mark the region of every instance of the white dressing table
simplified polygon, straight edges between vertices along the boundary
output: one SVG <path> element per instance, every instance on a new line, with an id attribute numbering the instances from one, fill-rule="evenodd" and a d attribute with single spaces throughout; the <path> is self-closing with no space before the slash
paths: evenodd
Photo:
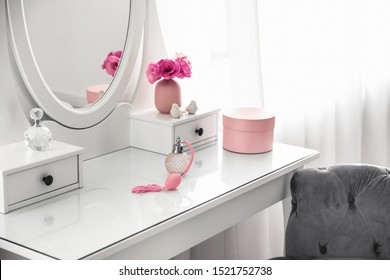
<path id="1" fill-rule="evenodd" d="M 249 155 L 235 154 L 222 149 L 221 142 L 196 151 L 194 165 L 183 179 L 179 190 L 168 192 L 132 194 L 131 187 L 151 183 L 164 184 L 167 173 L 164 167 L 164 155 L 133 148 L 123 148 L 132 145 L 145 149 L 145 138 L 133 132 L 139 127 L 142 131 L 147 124 L 156 135 L 168 135 L 171 130 L 184 138 L 188 138 L 181 126 L 185 120 L 177 120 L 175 129 L 162 127 L 159 119 L 149 124 L 147 118 L 133 115 L 132 125 L 129 118 L 131 107 L 147 108 L 150 101 L 146 96 L 151 87 L 144 88 L 141 76 L 145 79 L 143 65 L 147 63 L 145 49 L 150 57 L 160 57 L 162 40 L 155 1 L 127 1 L 130 6 L 119 9 L 129 11 L 126 34 L 122 34 L 120 46 L 124 46 L 120 64 L 108 90 L 96 104 L 81 109 L 65 105 L 48 85 L 62 84 L 68 91 L 73 92 L 72 78 L 60 75 L 43 75 L 39 69 L 63 68 L 70 65 L 67 56 L 57 56 L 64 59 L 62 66 L 52 60 L 36 59 L 35 54 L 44 53 L 43 58 L 52 58 L 45 50 L 33 51 L 30 43 L 35 40 L 46 42 L 40 35 L 47 35 L 52 38 L 51 33 L 40 29 L 34 33 L 26 18 L 39 19 L 36 15 L 37 10 L 48 15 L 47 6 L 23 5 L 23 1 L 5 0 L 5 11 L 11 62 L 15 77 L 15 91 L 24 114 L 28 117 L 30 109 L 39 106 L 49 117 L 45 124 L 51 129 L 56 140 L 85 148 L 83 167 L 83 187 L 22 208 L 0 215 L 0 248 L 30 259 L 169 259 L 254 214 L 287 197 L 289 193 L 289 182 L 292 172 L 320 156 L 316 151 L 275 143 L 273 151 L 265 154 Z M 80 51 L 81 41 L 72 40 L 78 54 L 99 54 L 98 58 L 91 55 L 88 61 L 101 61 L 100 54 L 107 51 L 106 44 L 95 44 L 102 47 L 102 51 L 88 52 L 94 37 L 100 40 L 102 36 L 93 36 L 94 32 L 104 33 L 84 14 L 76 13 L 93 27 L 82 36 L 84 42 L 87 37 L 86 51 Z M 204 134 L 198 130 L 198 136 L 193 136 L 197 143 L 218 138 L 209 131 L 216 132 L 217 118 L 212 116 L 205 117 L 207 128 Z M 65 27 L 74 25 L 76 12 L 57 26 Z M 185 122 L 187 128 L 200 124 L 205 128 L 203 121 L 194 116 L 194 122 Z M 76 74 L 76 80 L 85 81 L 87 76 L 82 77 L 75 71 L 64 71 Z M 111 35 L 115 27 L 109 27 L 104 37 Z M 55 34 L 75 33 L 70 28 Z M 60 54 L 64 51 L 59 44 L 56 50 Z M 47 26 L 46 22 L 35 26 Z M 97 73 L 91 72 L 91 77 L 95 77 Z M 16 116 L 7 119 L 12 122 Z M 138 93 L 141 98 L 134 99 Z M 84 94 L 84 84 L 81 89 Z"/>
<path id="2" fill-rule="evenodd" d="M 182 252 L 281 200 L 289 196 L 289 182 L 292 172 L 318 157 L 319 153 L 313 150 L 275 143 L 272 152 L 254 155 L 237 154 L 223 150 L 220 142 L 195 152 L 194 165 L 183 179 L 179 190 L 140 194 L 131 193 L 131 187 L 141 184 L 155 183 L 163 184 L 167 175 L 164 166 L 165 156 L 133 148 L 128 148 L 84 162 L 84 184 L 83 188 L 4 214 L 0 214 L 0 247 L 19 255 L 32 259 L 169 259 Z"/>

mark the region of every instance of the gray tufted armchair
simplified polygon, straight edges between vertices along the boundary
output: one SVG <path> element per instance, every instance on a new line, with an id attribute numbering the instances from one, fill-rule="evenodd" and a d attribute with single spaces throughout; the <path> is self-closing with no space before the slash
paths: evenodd
<path id="1" fill-rule="evenodd" d="M 285 247 L 287 259 L 390 259 L 390 169 L 368 165 L 336 165 L 321 169 L 308 168 L 297 171 L 293 176 L 291 182 L 292 208 L 286 230 L 286 242 Z"/>

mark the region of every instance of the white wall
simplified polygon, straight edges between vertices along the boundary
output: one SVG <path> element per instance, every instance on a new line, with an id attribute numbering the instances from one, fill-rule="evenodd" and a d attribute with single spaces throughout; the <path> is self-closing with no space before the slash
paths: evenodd
<path id="1" fill-rule="evenodd" d="M 16 96 L 16 81 L 12 72 L 9 58 L 11 54 L 10 54 L 7 42 L 5 7 L 5 0 L 0 0 L 0 145 L 4 145 L 19 141 L 23 141 L 23 136 L 24 130 L 29 124 L 22 111 Z"/>

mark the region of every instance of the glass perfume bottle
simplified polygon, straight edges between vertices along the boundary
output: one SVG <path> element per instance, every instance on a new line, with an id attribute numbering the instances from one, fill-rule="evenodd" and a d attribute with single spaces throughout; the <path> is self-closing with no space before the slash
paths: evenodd
<path id="1" fill-rule="evenodd" d="M 178 137 L 177 137 L 171 153 L 167 155 L 166 159 L 165 160 L 165 167 L 169 174 L 178 173 L 182 175 L 186 173 L 190 167 L 192 163 L 194 157 L 194 153 L 192 147 L 187 141 L 183 141 Z M 191 153 L 191 157 L 188 156 L 183 150 L 184 145 L 182 144 L 186 144 L 189 148 Z"/>
<path id="2" fill-rule="evenodd" d="M 39 108 L 35 108 L 30 111 L 30 117 L 34 120 L 34 124 L 30 127 L 26 128 L 24 133 L 25 143 L 28 148 L 34 151 L 44 151 L 48 149 L 50 145 L 52 138 L 52 134 L 49 128 L 41 124 L 41 120 L 43 116 L 43 111 Z"/>

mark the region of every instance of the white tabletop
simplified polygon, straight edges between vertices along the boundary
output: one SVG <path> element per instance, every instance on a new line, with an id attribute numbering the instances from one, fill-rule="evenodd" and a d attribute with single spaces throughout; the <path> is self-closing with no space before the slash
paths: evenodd
<path id="1" fill-rule="evenodd" d="M 51 199 L 0 216 L 0 238 L 4 241 L 53 258 L 64 259 L 82 259 L 101 250 L 109 248 L 124 240 L 140 238 L 143 234 L 157 234 L 162 224 L 166 227 L 181 220 L 176 217 L 187 218 L 217 205 L 220 200 L 233 199 L 240 192 L 244 192 L 251 187 L 249 183 L 260 178 L 280 177 L 280 170 L 298 168 L 318 157 L 318 152 L 307 149 L 275 143 L 273 151 L 263 154 L 247 155 L 233 153 L 225 150 L 218 144 L 196 151 L 194 165 L 184 177 L 179 190 L 140 194 L 132 194 L 131 189 L 135 185 L 153 183 L 164 184 L 167 173 L 164 167 L 165 156 L 133 148 L 129 148 L 84 162 L 84 187 L 80 190 L 73 191 Z"/>

